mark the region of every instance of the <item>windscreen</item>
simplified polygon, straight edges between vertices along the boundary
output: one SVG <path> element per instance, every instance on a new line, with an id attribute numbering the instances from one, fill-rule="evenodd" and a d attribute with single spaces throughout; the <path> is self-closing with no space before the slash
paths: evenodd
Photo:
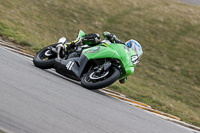
<path id="1" fill-rule="evenodd" d="M 138 58 L 142 58 L 141 57 L 143 53 L 142 47 L 141 46 L 138 42 L 134 40 L 134 42 L 133 40 L 130 48 L 130 49 L 134 51 L 138 56 Z"/>

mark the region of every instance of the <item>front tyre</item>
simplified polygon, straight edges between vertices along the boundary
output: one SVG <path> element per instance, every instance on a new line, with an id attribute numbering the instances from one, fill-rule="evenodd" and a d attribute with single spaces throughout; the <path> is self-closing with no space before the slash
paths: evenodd
<path id="1" fill-rule="evenodd" d="M 35 66 L 40 68 L 42 69 L 46 69 L 53 68 L 54 66 L 54 59 L 56 58 L 56 54 L 51 52 L 48 47 L 56 47 L 57 45 L 58 44 L 54 44 L 52 45 L 51 45 L 42 49 L 37 53 L 36 54 L 33 59 L 33 62 Z"/>
<path id="2" fill-rule="evenodd" d="M 83 87 L 93 90 L 91 89 L 99 89 L 110 85 L 116 81 L 120 76 L 120 70 L 115 67 L 110 67 L 108 70 L 99 75 L 98 73 L 97 75 L 95 70 L 93 70 L 85 74 L 81 79 L 81 83 Z"/>

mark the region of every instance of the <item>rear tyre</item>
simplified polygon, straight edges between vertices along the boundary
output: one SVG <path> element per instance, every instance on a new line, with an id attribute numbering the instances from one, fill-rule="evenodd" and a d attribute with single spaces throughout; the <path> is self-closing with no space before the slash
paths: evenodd
<path id="1" fill-rule="evenodd" d="M 116 81 L 120 76 L 120 70 L 115 67 L 110 67 L 109 70 L 100 75 L 95 75 L 95 70 L 93 70 L 87 73 L 81 78 L 81 82 L 82 86 L 88 89 L 92 89 L 91 90 L 95 89 L 99 89 L 110 85 Z"/>
<path id="2" fill-rule="evenodd" d="M 41 68 L 42 69 L 46 69 L 53 68 L 54 66 L 54 61 L 56 57 L 56 54 L 55 53 L 51 53 L 51 52 L 48 48 L 49 46 L 46 47 L 42 49 L 37 53 L 36 54 L 33 59 L 33 64 L 37 67 Z M 52 44 L 54 45 L 50 45 L 51 47 L 55 47 L 58 45 L 56 44 Z"/>

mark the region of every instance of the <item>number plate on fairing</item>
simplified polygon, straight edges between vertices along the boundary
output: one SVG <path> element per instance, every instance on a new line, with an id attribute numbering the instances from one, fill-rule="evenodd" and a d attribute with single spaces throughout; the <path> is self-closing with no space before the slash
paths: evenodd
<path id="1" fill-rule="evenodd" d="M 133 55 L 132 57 L 131 55 L 131 60 L 133 64 L 134 65 L 138 63 L 139 62 L 138 59 L 138 55 Z"/>

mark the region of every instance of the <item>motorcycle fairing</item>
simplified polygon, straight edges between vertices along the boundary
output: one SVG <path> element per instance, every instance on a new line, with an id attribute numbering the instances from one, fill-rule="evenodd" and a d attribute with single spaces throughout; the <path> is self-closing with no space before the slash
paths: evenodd
<path id="1" fill-rule="evenodd" d="M 73 79 L 80 80 L 81 77 L 85 67 L 88 62 L 88 60 L 82 53 L 80 57 L 70 58 L 66 60 L 56 58 L 54 63 L 54 67 L 57 73 L 58 72 L 60 74 Z"/>
<path id="2" fill-rule="evenodd" d="M 120 78 L 121 79 L 132 74 L 133 74 L 134 70 L 135 64 L 133 64 L 132 60 L 132 56 L 137 54 L 134 51 L 122 44 L 114 43 L 109 44 L 103 43 L 98 45 L 94 47 L 93 47 L 83 50 L 82 54 L 84 54 L 88 59 L 89 60 L 97 59 L 110 58 L 114 58 L 119 60 L 120 62 L 120 64 L 123 68 L 124 72 L 121 73 Z"/>

